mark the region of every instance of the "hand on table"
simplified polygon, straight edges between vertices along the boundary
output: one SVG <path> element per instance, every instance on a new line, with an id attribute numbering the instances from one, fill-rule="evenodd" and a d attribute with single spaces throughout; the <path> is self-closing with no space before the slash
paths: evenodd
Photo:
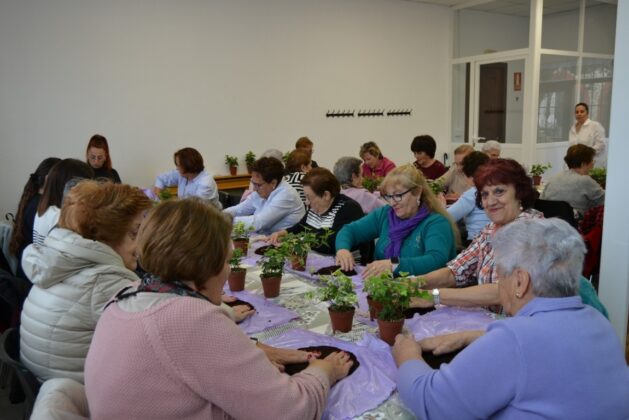
<path id="1" fill-rule="evenodd" d="M 255 313 L 255 310 L 251 309 L 252 308 L 248 305 L 237 305 L 232 307 L 234 314 L 234 318 L 236 323 L 242 322 L 244 320 Z"/>
<path id="2" fill-rule="evenodd" d="M 353 364 L 348 353 L 342 351 L 340 352 L 335 352 L 329 355 L 324 360 L 316 359 L 311 360 L 310 365 L 323 369 L 328 375 L 331 385 L 341 379 L 345 378 L 348 374 L 349 370 Z"/>
<path id="3" fill-rule="evenodd" d="M 411 297 L 410 307 L 413 308 L 430 308 L 434 306 L 434 302 L 432 300 L 420 298 L 418 297 Z"/>
<path id="4" fill-rule="evenodd" d="M 422 347 L 420 345 L 412 336 L 410 337 L 402 334 L 398 334 L 395 339 L 395 342 L 392 351 L 393 356 L 398 367 L 409 360 L 417 359 L 421 360 Z"/>
<path id="5" fill-rule="evenodd" d="M 158 197 L 159 197 L 159 195 L 162 191 L 162 189 L 155 186 L 152 189 L 153 193 Z"/>
<path id="6" fill-rule="evenodd" d="M 281 237 L 287 234 L 287 230 L 282 230 L 272 233 L 271 235 L 263 237 L 262 240 L 267 243 L 269 243 L 273 245 L 279 245 Z"/>
<path id="7" fill-rule="evenodd" d="M 222 294 L 221 299 L 223 300 L 221 301 L 227 303 L 234 302 L 238 299 L 234 296 L 229 295 L 225 294 Z"/>
<path id="8" fill-rule="evenodd" d="M 257 346 L 264 351 L 267 357 L 276 368 L 283 373 L 285 364 L 298 363 L 316 359 L 321 355 L 316 352 L 307 352 L 299 350 L 278 348 L 272 347 L 262 343 L 258 342 Z"/>
<path id="9" fill-rule="evenodd" d="M 354 259 L 350 251 L 345 249 L 339 249 L 336 254 L 336 264 L 340 266 L 342 271 L 349 271 L 354 269 L 355 263 Z"/>
<path id="10" fill-rule="evenodd" d="M 438 355 L 452 352 L 460 349 L 472 343 L 476 339 L 484 334 L 484 331 L 480 330 L 475 330 L 473 331 L 464 331 L 427 338 L 420 341 L 422 349 L 433 352 L 433 354 Z"/>
<path id="11" fill-rule="evenodd" d="M 361 275 L 364 280 L 369 277 L 378 275 L 384 272 L 393 272 L 393 265 L 390 260 L 386 259 L 384 260 L 377 260 L 370 263 L 366 266 Z"/>

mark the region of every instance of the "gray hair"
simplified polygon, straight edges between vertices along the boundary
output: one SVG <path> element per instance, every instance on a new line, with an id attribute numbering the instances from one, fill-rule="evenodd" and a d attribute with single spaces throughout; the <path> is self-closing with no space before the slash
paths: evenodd
<path id="1" fill-rule="evenodd" d="M 271 157 L 275 158 L 281 162 L 283 162 L 283 154 L 280 150 L 273 148 L 265 150 L 262 154 L 261 157 Z"/>
<path id="2" fill-rule="evenodd" d="M 501 144 L 497 141 L 493 140 L 489 140 L 482 144 L 481 151 L 485 153 L 486 153 L 492 150 L 495 150 L 499 152 L 501 151 Z"/>
<path id="3" fill-rule="evenodd" d="M 564 297 L 578 295 L 583 262 L 586 248 L 580 234 L 566 222 L 557 218 L 546 219 L 536 218 L 535 219 L 519 220 L 512 222 L 498 230 L 491 241 L 494 252 L 496 267 L 505 275 L 510 275 L 517 267 L 528 272 L 530 276 L 534 295 L 538 297 Z"/>
<path id="4" fill-rule="evenodd" d="M 355 157 L 342 157 L 338 159 L 333 168 L 333 172 L 336 177 L 341 185 L 343 186 L 352 185 L 352 175 L 360 175 L 360 168 L 362 161 Z"/>

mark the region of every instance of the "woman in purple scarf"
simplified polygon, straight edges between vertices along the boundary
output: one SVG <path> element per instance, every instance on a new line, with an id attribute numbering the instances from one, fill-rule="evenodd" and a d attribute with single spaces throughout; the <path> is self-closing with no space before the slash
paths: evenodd
<path id="1" fill-rule="evenodd" d="M 362 274 L 363 278 L 389 271 L 395 273 L 404 272 L 412 274 L 426 273 L 428 268 L 434 269 L 442 267 L 456 255 L 456 245 L 459 237 L 457 229 L 447 213 L 438 201 L 427 184 L 422 174 L 412 165 L 405 165 L 395 169 L 388 174 L 380 186 L 381 197 L 389 204 L 373 211 L 362 218 L 343 227 L 337 235 L 336 244 L 336 262 L 345 270 L 353 269 L 355 263 L 351 251 L 361 244 L 378 238 L 374 254 L 375 261 L 368 264 Z"/>

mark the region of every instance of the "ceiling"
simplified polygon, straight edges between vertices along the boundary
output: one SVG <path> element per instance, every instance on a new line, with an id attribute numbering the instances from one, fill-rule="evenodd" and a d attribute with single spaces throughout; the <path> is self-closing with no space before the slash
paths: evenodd
<path id="1" fill-rule="evenodd" d="M 530 12 L 530 0 L 406 0 L 421 3 L 435 4 L 450 7 L 457 10 L 464 9 L 488 12 L 508 15 L 521 16 L 529 16 Z M 580 0 L 544 0 L 544 14 L 547 15 L 558 13 L 566 12 L 579 9 L 580 4 Z M 618 0 L 586 0 L 586 6 L 593 6 L 603 3 L 612 4 L 616 4 Z"/>

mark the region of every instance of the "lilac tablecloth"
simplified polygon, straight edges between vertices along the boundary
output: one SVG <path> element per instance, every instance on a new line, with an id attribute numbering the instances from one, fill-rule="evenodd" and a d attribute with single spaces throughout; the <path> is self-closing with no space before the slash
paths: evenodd
<path id="1" fill-rule="evenodd" d="M 288 323 L 291 320 L 299 318 L 299 315 L 295 312 L 285 308 L 270 300 L 266 299 L 262 296 L 247 291 L 233 292 L 226 289 L 226 294 L 234 296 L 243 301 L 250 303 L 255 307 L 256 313 L 246 319 L 237 325 L 248 335 L 257 333 L 269 328 Z"/>
<path id="2" fill-rule="evenodd" d="M 389 398 L 396 386 L 395 377 L 397 370 L 388 345 L 367 333 L 360 342 L 353 343 L 301 329 L 295 329 L 270 339 L 265 343 L 276 347 L 291 348 L 297 348 L 313 346 L 333 346 L 352 353 L 357 357 L 360 365 L 353 374 L 338 382 L 330 391 L 323 418 L 335 420 L 355 417 L 376 407 Z"/>
<path id="3" fill-rule="evenodd" d="M 449 307 L 443 306 L 422 316 L 416 314 L 412 319 L 406 320 L 405 327 L 412 333 L 416 340 L 420 340 L 429 337 L 462 331 L 475 330 L 485 330 L 490 323 L 496 320 L 496 315 L 486 310 L 479 308 L 469 308 Z"/>

